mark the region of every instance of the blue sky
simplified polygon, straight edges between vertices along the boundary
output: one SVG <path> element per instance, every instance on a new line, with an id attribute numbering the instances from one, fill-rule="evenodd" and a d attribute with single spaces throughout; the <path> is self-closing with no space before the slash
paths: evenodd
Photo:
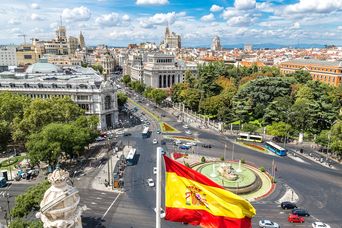
<path id="1" fill-rule="evenodd" d="M 1 0 L 0 19 L 1 32 L 0 37 L 0 44 L 21 43 L 23 39 L 17 36 L 25 33 L 29 38 L 50 39 L 54 38 L 54 32 L 61 16 L 66 27 L 68 35 L 77 36 L 81 30 L 85 36 L 86 43 L 90 45 L 105 44 L 116 46 L 125 46 L 129 43 L 152 42 L 160 43 L 166 24 L 170 25 L 171 30 L 181 35 L 183 46 L 209 46 L 212 39 L 215 35 L 220 36 L 222 43 L 227 45 L 245 43 L 267 43 L 290 44 L 304 43 L 333 44 L 342 44 L 342 0 L 226 0 L 211 0 L 207 1 L 197 0 L 9 0 Z"/>

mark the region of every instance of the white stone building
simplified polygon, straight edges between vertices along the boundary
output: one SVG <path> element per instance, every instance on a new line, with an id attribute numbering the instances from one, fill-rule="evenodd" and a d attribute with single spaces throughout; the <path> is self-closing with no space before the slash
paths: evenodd
<path id="1" fill-rule="evenodd" d="M 215 36 L 212 41 L 211 48 L 212 51 L 221 51 L 222 49 L 220 41 L 220 38 L 217 36 Z"/>
<path id="2" fill-rule="evenodd" d="M 144 65 L 143 74 L 143 83 L 148 86 L 155 88 L 170 88 L 174 84 L 183 82 L 186 71 L 191 71 L 193 74 L 197 74 L 197 65 L 193 63 L 191 64 L 187 64 L 182 61 L 176 61 L 174 56 L 161 53 L 155 53 L 147 55 L 147 61 Z"/>
<path id="3" fill-rule="evenodd" d="M 60 68 L 52 64 L 39 62 L 28 67 L 25 73 L 14 73 L 6 72 L 0 73 L 0 92 L 5 91 L 23 94 L 32 98 L 41 98 L 46 99 L 52 97 L 69 97 L 77 104 L 84 109 L 86 114 L 98 116 L 99 120 L 98 129 L 103 130 L 109 129 L 117 126 L 118 122 L 117 90 L 115 85 L 109 81 L 104 81 L 101 76 L 96 73 L 92 68 L 83 68 L 79 66 Z"/>

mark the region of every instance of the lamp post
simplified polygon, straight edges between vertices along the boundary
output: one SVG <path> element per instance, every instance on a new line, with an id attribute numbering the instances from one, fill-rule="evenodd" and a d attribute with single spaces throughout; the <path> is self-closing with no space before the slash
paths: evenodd
<path id="1" fill-rule="evenodd" d="M 332 124 L 330 124 L 330 128 L 328 136 L 328 140 L 327 153 L 327 157 L 326 155 L 327 162 L 329 158 L 329 152 L 331 137 L 331 131 L 332 127 L 337 121 L 336 119 L 335 121 L 331 123 L 331 122 L 328 122 Z"/>

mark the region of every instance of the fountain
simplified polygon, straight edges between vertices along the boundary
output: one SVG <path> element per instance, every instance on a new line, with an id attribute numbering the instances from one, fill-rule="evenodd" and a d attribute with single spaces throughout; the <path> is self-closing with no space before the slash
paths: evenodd
<path id="1" fill-rule="evenodd" d="M 40 212 L 36 213 L 36 217 L 41 219 L 44 225 L 44 228 L 82 228 L 81 216 L 83 209 L 78 206 L 80 199 L 77 189 L 67 184 L 66 182 L 69 178 L 69 173 L 66 171 L 60 169 L 56 169 L 53 173 L 49 174 L 48 179 L 52 185 L 45 193 L 43 199 L 40 204 Z"/>

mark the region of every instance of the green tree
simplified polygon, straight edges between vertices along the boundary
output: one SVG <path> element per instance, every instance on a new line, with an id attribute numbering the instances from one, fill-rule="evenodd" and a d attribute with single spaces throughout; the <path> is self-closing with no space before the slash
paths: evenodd
<path id="1" fill-rule="evenodd" d="M 283 138 L 289 136 L 293 132 L 292 128 L 290 124 L 287 124 L 283 122 L 273 122 L 272 125 L 270 125 L 266 127 L 267 133 L 274 136 L 283 137 Z"/>
<path id="2" fill-rule="evenodd" d="M 190 89 L 183 91 L 182 91 L 181 95 L 184 99 L 183 102 L 186 107 L 192 110 L 197 111 L 198 109 L 199 103 L 201 98 L 201 94 L 200 90 L 191 88 Z"/>
<path id="3" fill-rule="evenodd" d="M 15 218 L 17 219 L 12 220 L 10 224 L 9 223 L 9 228 L 43 228 L 43 223 L 39 220 L 26 220 L 19 218 Z"/>
<path id="4" fill-rule="evenodd" d="M 125 93 L 121 92 L 118 92 L 117 94 L 118 104 L 119 106 L 123 106 L 127 101 L 128 97 Z"/>
<path id="5" fill-rule="evenodd" d="M 335 152 L 338 156 L 342 157 L 342 121 L 340 120 L 339 120 L 332 126 L 331 131 L 331 136 L 330 134 L 331 140 L 331 147 L 330 145 L 331 150 Z"/>
<path id="6" fill-rule="evenodd" d="M 310 100 L 304 98 L 300 98 L 295 101 L 291 108 L 291 114 L 290 116 L 291 120 L 291 124 L 296 130 L 304 132 L 312 127 L 314 123 L 313 118 L 314 114 L 315 116 L 315 111 L 313 107 L 310 103 Z"/>
<path id="7" fill-rule="evenodd" d="M 259 127 L 257 125 L 248 123 L 244 123 L 246 124 L 243 124 L 242 131 L 247 132 L 256 132 L 256 131 Z"/>
<path id="8" fill-rule="evenodd" d="M 273 122 L 281 122 L 279 121 L 288 122 L 289 120 L 289 111 L 292 105 L 292 98 L 289 96 L 286 96 L 282 97 L 278 97 L 268 104 L 267 108 L 264 110 L 264 114 L 263 119 L 266 124 L 270 124 Z"/>
<path id="9" fill-rule="evenodd" d="M 298 83 L 300 83 L 304 84 L 308 82 L 310 80 L 312 80 L 312 78 L 309 72 L 305 70 L 298 70 L 291 74 L 287 75 L 288 77 L 292 77 L 296 79 Z"/>
<path id="10" fill-rule="evenodd" d="M 98 73 L 102 74 L 104 69 L 103 70 L 103 66 L 99 64 L 96 64 L 91 66 L 94 70 L 100 72 Z"/>
<path id="11" fill-rule="evenodd" d="M 325 147 L 327 147 L 329 143 L 329 137 L 330 131 L 328 130 L 325 130 L 321 131 L 319 135 L 316 137 L 315 142 L 316 143 Z"/>
<path id="12" fill-rule="evenodd" d="M 40 207 L 39 205 L 43 198 L 45 191 L 50 187 L 50 183 L 48 181 L 44 181 L 28 188 L 24 193 L 17 196 L 16 196 L 15 200 L 15 204 L 13 208 L 11 210 L 11 216 L 15 218 L 22 218 L 26 216 L 33 211 L 39 211 Z"/>
<path id="13" fill-rule="evenodd" d="M 11 132 L 10 125 L 7 121 L 3 120 L 0 120 L 0 151 L 5 150 L 8 143 L 11 138 Z"/>
<path id="14" fill-rule="evenodd" d="M 122 79 L 122 82 L 127 86 L 131 81 L 131 77 L 128 75 L 124 75 Z"/>
<path id="15" fill-rule="evenodd" d="M 167 97 L 167 92 L 165 90 L 159 89 L 153 89 L 151 92 L 151 97 L 154 102 L 160 105 Z"/>

